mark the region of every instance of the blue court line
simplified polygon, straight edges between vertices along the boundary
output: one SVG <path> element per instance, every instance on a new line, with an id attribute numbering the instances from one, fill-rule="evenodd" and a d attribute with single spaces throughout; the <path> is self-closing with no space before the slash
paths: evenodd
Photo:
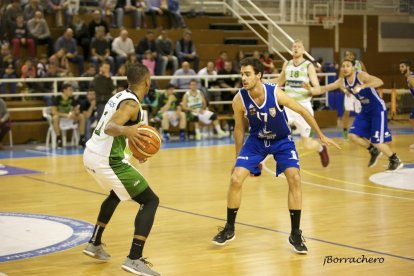
<path id="1" fill-rule="evenodd" d="M 338 243 L 316 238 L 305 236 L 306 239 L 323 243 L 337 246 L 356 250 L 392 257 L 400 259 L 414 262 L 414 258 L 378 251 L 355 246 Z M 107 196 L 107 194 L 86 189 L 82 188 L 74 187 L 69 185 L 51 181 L 39 179 L 34 177 L 28 176 L 24 176 L 24 177 L 32 180 L 54 185 L 82 191 L 91 193 L 99 195 Z M 165 209 L 181 213 L 212 219 L 225 222 L 226 220 L 224 219 L 208 215 L 193 212 L 179 209 L 171 207 L 161 205 L 158 207 Z M 241 222 L 237 222 L 236 224 L 257 229 L 259 229 L 286 235 L 290 235 L 290 233 L 288 232 L 273 229 L 256 225 Z"/>

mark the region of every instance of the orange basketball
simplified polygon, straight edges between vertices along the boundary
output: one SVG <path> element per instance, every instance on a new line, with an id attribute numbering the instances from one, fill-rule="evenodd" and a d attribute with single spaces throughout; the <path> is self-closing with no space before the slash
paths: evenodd
<path id="1" fill-rule="evenodd" d="M 147 137 L 148 141 L 147 143 L 143 142 L 141 146 L 140 144 L 137 148 L 129 141 L 128 142 L 129 147 L 134 157 L 138 159 L 145 159 L 151 157 L 156 154 L 159 150 L 161 145 L 161 138 L 159 132 L 154 128 L 150 126 L 146 125 L 142 125 L 138 127 L 142 132 L 142 130 L 146 131 L 150 136 L 151 134 L 151 138 Z"/>

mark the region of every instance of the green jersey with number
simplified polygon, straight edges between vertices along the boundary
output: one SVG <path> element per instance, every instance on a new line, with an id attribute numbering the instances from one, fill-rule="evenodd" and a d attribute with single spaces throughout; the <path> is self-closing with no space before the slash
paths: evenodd
<path id="1" fill-rule="evenodd" d="M 291 59 L 287 64 L 285 70 L 285 80 L 286 78 L 285 86 L 285 92 L 292 98 L 298 102 L 309 102 L 312 98 L 308 95 L 308 91 L 303 87 L 303 83 L 311 83 L 308 74 L 308 68 L 311 63 L 310 61 L 306 60 L 296 66 Z"/>
<path id="2" fill-rule="evenodd" d="M 133 100 L 140 104 L 138 97 L 130 90 L 128 89 L 114 95 L 114 96 L 110 98 L 108 102 L 106 103 L 104 111 L 91 138 L 86 144 L 86 147 L 93 152 L 102 156 L 114 158 L 124 158 L 124 150 L 126 146 L 126 136 L 117 136 L 115 137 L 105 134 L 104 130 L 107 124 L 113 115 L 119 107 L 120 103 L 126 100 Z M 137 123 L 143 120 L 143 114 L 141 104 L 140 109 L 138 116 L 138 120 L 135 122 L 128 122 L 124 125 L 132 125 Z"/>

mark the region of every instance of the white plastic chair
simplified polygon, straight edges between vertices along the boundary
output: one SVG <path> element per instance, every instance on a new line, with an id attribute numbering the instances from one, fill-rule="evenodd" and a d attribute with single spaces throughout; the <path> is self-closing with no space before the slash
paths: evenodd
<path id="1" fill-rule="evenodd" d="M 72 130 L 71 145 L 76 147 L 79 143 L 79 138 L 78 125 L 73 122 L 73 120 L 67 119 L 65 120 L 60 120 L 60 126 L 62 138 L 62 143 L 65 148 L 66 146 L 67 134 L 67 130 Z M 57 145 L 56 140 L 57 142 L 57 136 L 53 127 L 53 123 L 51 111 L 51 107 L 46 107 L 42 109 L 42 114 L 44 118 L 48 121 L 49 125 L 46 138 L 46 147 L 48 147 L 51 142 L 51 146 L 54 150 L 55 149 Z"/>

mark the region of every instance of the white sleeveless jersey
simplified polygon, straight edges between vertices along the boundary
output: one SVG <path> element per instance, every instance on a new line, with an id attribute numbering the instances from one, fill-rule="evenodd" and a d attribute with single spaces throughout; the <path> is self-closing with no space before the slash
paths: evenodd
<path id="1" fill-rule="evenodd" d="M 201 109 L 203 104 L 201 91 L 199 90 L 197 90 L 197 94 L 195 96 L 190 93 L 192 92 L 188 91 L 186 92 L 187 100 L 187 105 L 189 109 L 193 112 L 198 113 Z"/>
<path id="2" fill-rule="evenodd" d="M 289 60 L 286 66 L 285 71 L 285 79 L 286 79 L 284 91 L 292 98 L 298 102 L 309 102 L 312 98 L 308 95 L 308 91 L 303 87 L 303 82 L 310 83 L 310 80 L 308 74 L 308 68 L 311 62 L 305 59 L 300 65 L 295 66 L 293 60 Z"/>
<path id="3" fill-rule="evenodd" d="M 138 98 L 131 90 L 127 89 L 114 95 L 114 96 L 109 99 L 105 106 L 104 111 L 98 123 L 96 128 L 93 132 L 93 134 L 86 144 L 86 147 L 91 151 L 99 155 L 107 157 L 113 157 L 124 158 L 124 150 L 126 146 L 126 136 L 119 136 L 115 137 L 105 134 L 104 130 L 107 124 L 113 115 L 117 110 L 121 102 L 128 100 L 133 100 L 140 104 Z M 126 125 L 130 125 L 135 124 L 143 120 L 143 114 L 141 104 L 138 119 L 136 122 L 127 122 Z"/>

